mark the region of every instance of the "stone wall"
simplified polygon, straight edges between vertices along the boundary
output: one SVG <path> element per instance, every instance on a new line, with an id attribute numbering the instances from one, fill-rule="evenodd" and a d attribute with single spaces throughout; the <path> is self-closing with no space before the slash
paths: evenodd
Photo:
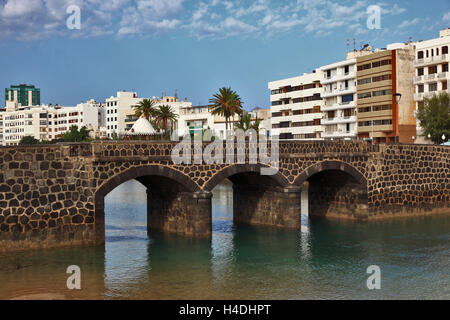
<path id="1" fill-rule="evenodd" d="M 104 197 L 117 186 L 131 179 L 137 179 L 148 187 L 152 202 L 150 222 L 157 230 L 197 237 L 211 236 L 211 190 L 226 178 L 230 178 L 241 192 L 235 193 L 236 219 L 246 223 L 272 225 L 283 227 L 298 226 L 299 193 L 292 191 L 310 181 L 310 211 L 313 215 L 365 220 L 437 213 L 449 213 L 450 195 L 450 147 L 411 145 L 372 145 L 347 142 L 280 142 L 280 171 L 274 176 L 261 178 L 260 169 L 265 166 L 258 164 L 204 164 L 176 165 L 171 162 L 170 153 L 176 143 L 136 142 L 98 142 L 90 144 L 80 144 L 0 148 L 0 250 L 80 244 L 104 243 Z M 330 172 L 342 172 L 349 180 L 342 184 L 337 183 Z M 166 195 L 158 194 L 158 189 L 152 191 L 152 185 L 166 185 Z M 256 203 L 257 211 L 249 212 L 249 201 Z"/>

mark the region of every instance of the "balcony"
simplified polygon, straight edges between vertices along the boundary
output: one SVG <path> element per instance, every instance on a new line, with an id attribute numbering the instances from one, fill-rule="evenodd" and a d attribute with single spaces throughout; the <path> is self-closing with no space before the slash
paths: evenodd
<path id="1" fill-rule="evenodd" d="M 414 60 L 414 66 L 417 67 L 426 65 L 434 63 L 446 62 L 447 61 L 448 63 L 450 56 L 447 54 L 443 55 L 437 56 L 427 58 L 419 59 Z"/>
<path id="2" fill-rule="evenodd" d="M 414 77 L 414 84 L 417 84 L 423 82 L 424 76 L 416 76 L 418 77 Z"/>
<path id="3" fill-rule="evenodd" d="M 356 102 L 354 101 L 350 101 L 352 102 L 343 102 L 334 104 L 330 106 L 322 106 L 322 111 L 334 111 L 339 110 L 356 108 Z"/>
<path id="4" fill-rule="evenodd" d="M 346 117 L 342 117 L 326 118 L 322 119 L 321 123 L 324 125 L 340 124 L 351 123 L 356 123 L 357 119 L 357 117 L 355 116 L 350 116 Z"/>
<path id="5" fill-rule="evenodd" d="M 327 91 L 324 91 L 322 94 L 322 98 L 326 98 L 331 97 L 345 95 L 352 94 L 356 93 L 356 87 L 346 87 L 348 88 L 336 89 L 332 90 L 331 92 Z"/>
<path id="6" fill-rule="evenodd" d="M 446 72 L 440 72 L 442 73 L 438 73 L 437 78 L 440 79 L 445 79 L 449 77 L 450 73 Z"/>
<path id="7" fill-rule="evenodd" d="M 357 132 L 355 131 L 350 131 L 336 130 L 338 131 L 327 132 L 323 132 L 322 135 L 323 138 L 352 138 L 357 136 Z"/>

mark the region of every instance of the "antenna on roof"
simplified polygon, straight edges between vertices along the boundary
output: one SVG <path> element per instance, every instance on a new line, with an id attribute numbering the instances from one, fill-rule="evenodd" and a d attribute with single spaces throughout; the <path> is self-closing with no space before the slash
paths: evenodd
<path id="1" fill-rule="evenodd" d="M 348 38 L 346 41 L 347 48 L 347 52 L 349 52 L 350 41 Z"/>
<path id="2" fill-rule="evenodd" d="M 174 96 L 177 100 L 178 98 L 178 89 L 175 89 L 175 93 Z"/>
<path id="3" fill-rule="evenodd" d="M 353 38 L 354 51 L 356 51 L 356 38 Z"/>

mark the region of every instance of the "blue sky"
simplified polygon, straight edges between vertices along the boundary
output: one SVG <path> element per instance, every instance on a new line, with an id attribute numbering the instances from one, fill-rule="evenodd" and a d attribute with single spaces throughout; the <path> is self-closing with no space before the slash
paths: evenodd
<path id="1" fill-rule="evenodd" d="M 159 96 L 164 92 L 171 96 L 177 88 L 180 98 L 187 98 L 195 104 L 206 104 L 219 87 L 230 86 L 240 94 L 246 108 L 269 107 L 269 93 L 266 82 L 311 72 L 314 68 L 345 59 L 348 38 L 352 50 L 354 37 L 358 49 L 363 42 L 382 49 L 389 43 L 438 37 L 440 30 L 450 26 L 450 0 L 416 1 L 390 1 L 284 0 L 231 1 L 209 0 L 199 1 L 177 0 L 0 0 L 0 47 L 2 66 L 0 73 L 0 102 L 4 104 L 4 89 L 12 84 L 29 83 L 41 88 L 41 102 L 65 105 L 73 105 L 91 98 L 102 101 L 121 90 L 136 90 L 141 97 Z M 365 10 L 372 5 L 381 7 L 381 30 L 368 30 L 366 23 L 368 16 Z M 65 10 L 71 5 L 79 6 L 81 14 L 81 29 L 69 30 L 66 25 L 68 15 Z"/>

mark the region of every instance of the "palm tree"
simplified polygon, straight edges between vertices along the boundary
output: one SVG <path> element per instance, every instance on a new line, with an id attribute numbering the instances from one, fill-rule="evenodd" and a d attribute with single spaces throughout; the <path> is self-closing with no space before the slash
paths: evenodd
<path id="1" fill-rule="evenodd" d="M 241 116 L 239 120 L 235 125 L 235 128 L 243 130 L 244 132 L 253 129 L 254 129 L 258 134 L 261 121 L 261 120 L 257 118 L 253 121 L 250 114 L 244 111 Z"/>
<path id="2" fill-rule="evenodd" d="M 150 121 L 150 120 L 155 114 L 156 109 L 155 111 L 154 105 L 156 104 L 156 100 L 144 99 L 143 100 L 139 102 L 136 106 L 132 107 L 134 108 L 136 117 L 141 118 L 142 116 L 146 119 Z"/>
<path id="3" fill-rule="evenodd" d="M 235 125 L 235 129 L 240 129 L 244 131 L 244 132 L 247 131 L 252 128 L 251 117 L 251 115 L 245 112 L 241 115 L 241 116 L 239 120 Z"/>
<path id="4" fill-rule="evenodd" d="M 240 96 L 234 91 L 229 88 L 224 87 L 219 89 L 219 93 L 214 94 L 213 97 L 209 101 L 212 106 L 212 114 L 217 115 L 224 116 L 226 125 L 226 131 L 228 128 L 229 118 L 233 117 L 237 114 L 241 115 L 243 111 L 242 104 Z"/>
<path id="5" fill-rule="evenodd" d="M 165 134 L 167 134 L 167 130 L 169 129 L 169 123 L 170 121 L 170 126 L 172 131 L 175 122 L 178 117 L 178 115 L 174 113 L 172 107 L 171 107 L 167 105 L 161 105 L 155 112 L 155 123 L 159 128 L 163 129 Z"/>

